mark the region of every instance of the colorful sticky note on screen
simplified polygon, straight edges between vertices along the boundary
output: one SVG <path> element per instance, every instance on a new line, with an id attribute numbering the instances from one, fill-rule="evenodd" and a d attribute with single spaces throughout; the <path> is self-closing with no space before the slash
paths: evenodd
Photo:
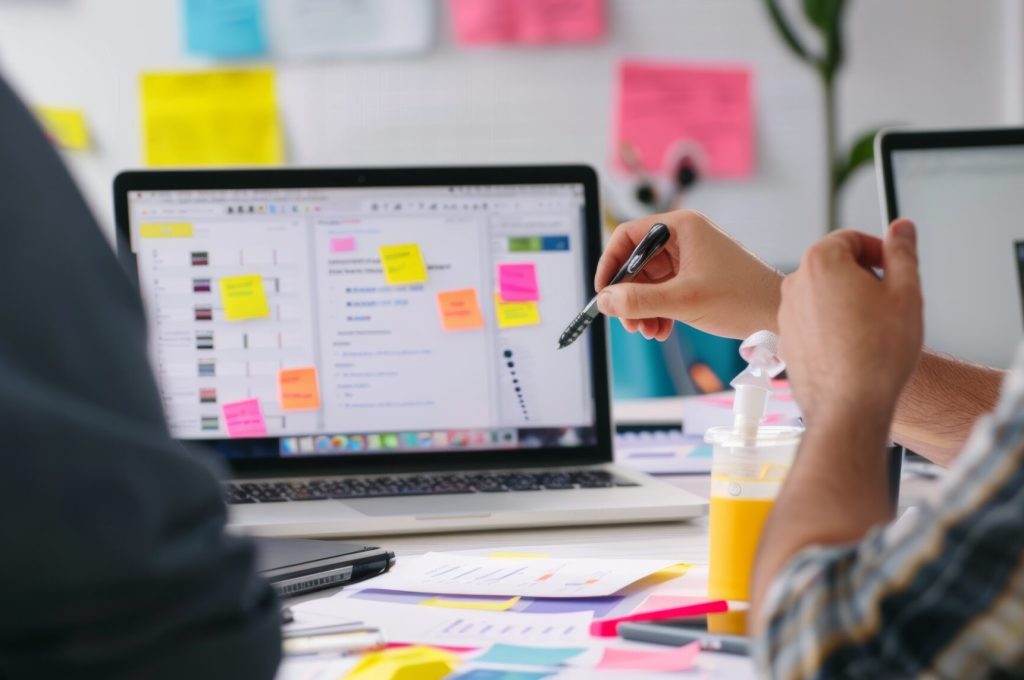
<path id="1" fill-rule="evenodd" d="M 507 263 L 498 265 L 498 287 L 501 298 L 505 302 L 539 301 L 539 289 L 536 274 L 536 266 L 532 263 Z"/>
<path id="2" fill-rule="evenodd" d="M 261 55 L 267 50 L 261 0 L 184 0 L 184 22 L 187 50 L 191 53 L 215 57 L 240 57 Z"/>
<path id="3" fill-rule="evenodd" d="M 231 438 L 242 437 L 261 437 L 267 434 L 266 425 L 258 397 L 245 400 L 223 404 L 222 409 L 228 434 Z"/>
<path id="4" fill-rule="evenodd" d="M 424 283 L 427 279 L 427 270 L 419 246 L 415 244 L 395 244 L 397 245 L 381 246 L 379 250 L 385 277 L 389 285 L 402 285 Z"/>
<path id="5" fill-rule="evenodd" d="M 139 234 L 141 238 L 148 239 L 187 238 L 192 238 L 194 234 L 194 228 L 192 223 L 182 222 L 165 222 L 161 223 L 145 223 L 141 224 Z"/>
<path id="6" fill-rule="evenodd" d="M 261 276 L 256 274 L 221 278 L 219 283 L 222 302 L 225 312 L 225 318 L 230 321 L 264 318 L 270 317 L 270 311 Z"/>
<path id="7" fill-rule="evenodd" d="M 41 122 L 48 137 L 61 148 L 78 151 L 87 150 L 92 145 L 84 112 L 78 109 L 44 106 L 37 106 L 35 111 Z"/>
<path id="8" fill-rule="evenodd" d="M 319 409 L 321 404 L 318 383 L 317 370 L 314 366 L 281 370 L 278 377 L 280 402 L 282 410 L 298 410 Z"/>
<path id="9" fill-rule="evenodd" d="M 476 289 L 468 288 L 438 293 L 437 298 L 442 327 L 445 331 L 468 330 L 484 328 L 484 319 L 478 301 Z"/>
<path id="10" fill-rule="evenodd" d="M 605 34 L 604 0 L 451 0 L 450 4 L 456 40 L 463 45 L 480 45 L 510 43 L 543 44 L 595 41 Z"/>
<path id="11" fill-rule="evenodd" d="M 277 164 L 283 162 L 283 139 L 278 115 L 273 71 L 269 69 L 238 69 L 183 72 L 148 73 L 142 75 L 140 87 L 145 162 L 152 166 L 258 165 Z"/>
<path id="12" fill-rule="evenodd" d="M 619 147 L 628 146 L 646 170 L 673 173 L 671 153 L 682 144 L 692 143 L 696 148 L 697 159 L 705 173 L 711 178 L 745 178 L 754 172 L 755 131 L 752 92 L 752 76 L 748 69 L 703 67 L 675 64 L 624 61 L 620 64 L 616 138 Z M 621 167 L 625 167 L 620 156 L 617 161 Z"/>
<path id="13" fill-rule="evenodd" d="M 344 253 L 356 251 L 356 241 L 355 237 L 334 237 L 330 239 L 330 250 L 334 253 Z"/>
<path id="14" fill-rule="evenodd" d="M 495 310 L 499 327 L 505 328 L 526 326 L 540 324 L 539 308 L 536 302 L 503 302 L 499 293 L 494 294 Z"/>

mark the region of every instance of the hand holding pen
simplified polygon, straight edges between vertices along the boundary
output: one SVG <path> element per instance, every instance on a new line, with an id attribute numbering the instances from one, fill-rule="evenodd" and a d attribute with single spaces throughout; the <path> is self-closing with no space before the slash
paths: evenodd
<path id="1" fill-rule="evenodd" d="M 641 333 L 647 338 L 666 340 L 671 332 L 675 321 L 681 321 L 711 334 L 741 339 L 760 329 L 778 330 L 776 317 L 781 296 L 782 274 L 764 263 L 701 214 L 690 210 L 680 210 L 623 223 L 613 233 L 599 262 L 595 279 L 597 312 L 620 318 L 627 331 Z M 663 247 L 652 257 L 638 274 L 617 285 L 610 284 L 655 223 L 668 225 L 669 237 Z"/>
<path id="2" fill-rule="evenodd" d="M 636 246 L 607 285 L 614 285 L 623 281 L 631 281 L 637 277 L 664 246 L 670 238 L 669 226 L 659 222 L 654 224 Z M 558 348 L 561 349 L 573 343 L 581 335 L 597 316 L 599 312 L 598 304 L 599 292 L 573 320 L 559 338 Z"/>

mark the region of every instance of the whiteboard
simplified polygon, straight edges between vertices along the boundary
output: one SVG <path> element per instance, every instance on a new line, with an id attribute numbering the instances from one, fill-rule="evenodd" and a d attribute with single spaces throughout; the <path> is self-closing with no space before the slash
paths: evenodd
<path id="1" fill-rule="evenodd" d="M 615 65 L 625 56 L 713 65 L 748 65 L 753 68 L 758 140 L 758 172 L 750 180 L 706 183 L 691 193 L 688 205 L 706 212 L 766 260 L 779 266 L 795 266 L 802 250 L 823 232 L 825 183 L 819 96 L 814 74 L 780 43 L 758 0 L 608 0 L 610 34 L 604 42 L 592 45 L 461 49 L 453 43 L 446 3 L 439 2 L 434 47 L 421 54 L 394 58 L 278 63 L 278 88 L 291 162 L 307 166 L 370 166 L 487 163 L 586 162 L 599 168 L 608 198 L 629 195 L 629 186 L 609 170 Z M 203 66 L 210 63 L 184 54 L 177 0 L 0 0 L 0 68 L 30 103 L 75 106 L 86 110 L 97 149 L 66 157 L 105 228 L 112 231 L 111 180 L 118 170 L 141 165 L 137 75 L 144 70 Z M 934 126 L 964 126 L 1005 123 L 1023 89 L 1005 63 L 1007 54 L 1020 53 L 1021 25 L 1006 26 L 1012 1 L 965 2 L 961 0 L 856 0 L 849 9 L 849 68 L 840 81 L 841 135 L 847 141 L 869 125 L 895 122 Z M 880 224 L 877 197 L 870 171 L 857 176 L 843 202 L 845 222 L 873 232 Z"/>

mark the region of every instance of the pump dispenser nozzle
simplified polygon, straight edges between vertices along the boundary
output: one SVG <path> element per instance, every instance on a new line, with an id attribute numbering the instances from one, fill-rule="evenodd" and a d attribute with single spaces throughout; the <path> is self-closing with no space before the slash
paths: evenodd
<path id="1" fill-rule="evenodd" d="M 771 380 L 785 369 L 785 365 L 778 354 L 779 337 L 768 331 L 758 331 L 746 339 L 740 346 L 739 353 L 748 364 L 747 368 L 734 378 L 730 384 L 736 391 L 734 403 L 734 427 L 736 434 L 747 440 L 755 439 L 760 421 L 765 417 L 768 398 L 771 391 Z"/>

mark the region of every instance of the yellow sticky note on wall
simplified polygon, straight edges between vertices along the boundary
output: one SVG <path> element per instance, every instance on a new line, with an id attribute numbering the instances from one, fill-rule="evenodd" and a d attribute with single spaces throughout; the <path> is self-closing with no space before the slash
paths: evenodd
<path id="1" fill-rule="evenodd" d="M 68 150 L 86 150 L 92 145 L 84 112 L 78 109 L 44 106 L 39 106 L 34 109 L 41 122 L 48 137 L 57 145 Z"/>
<path id="2" fill-rule="evenodd" d="M 261 276 L 256 274 L 221 278 L 219 284 L 226 320 L 243 320 L 270 317 L 270 311 Z"/>
<path id="3" fill-rule="evenodd" d="M 217 70 L 186 72 L 147 73 L 142 75 L 140 86 L 145 164 L 152 166 L 255 165 L 280 164 L 283 160 L 283 144 L 274 84 L 274 72 L 269 69 Z"/>
<path id="4" fill-rule="evenodd" d="M 381 246 L 379 251 L 384 272 L 387 283 L 391 285 L 399 285 L 423 283 L 427 280 L 427 270 L 418 244 L 395 244 L 397 245 Z"/>
<path id="5" fill-rule="evenodd" d="M 539 309 L 536 302 L 503 302 L 497 292 L 494 296 L 494 301 L 498 325 L 503 328 L 536 325 L 540 323 Z"/>

